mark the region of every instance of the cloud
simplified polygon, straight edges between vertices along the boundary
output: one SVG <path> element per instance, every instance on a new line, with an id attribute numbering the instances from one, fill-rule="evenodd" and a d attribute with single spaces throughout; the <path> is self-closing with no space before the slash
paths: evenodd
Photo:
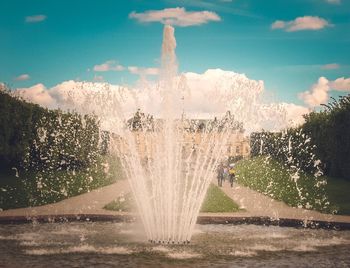
<path id="1" fill-rule="evenodd" d="M 1 82 L 0 83 L 0 91 L 6 91 L 7 89 L 7 87 L 5 83 Z"/>
<path id="2" fill-rule="evenodd" d="M 29 78 L 31 77 L 27 74 L 23 74 L 18 76 L 13 80 L 19 81 L 23 81 L 31 79 Z"/>
<path id="3" fill-rule="evenodd" d="M 328 21 L 322 18 L 315 16 L 306 16 L 302 17 L 299 17 L 294 20 L 290 21 L 286 21 L 278 20 L 274 22 L 271 26 L 271 29 L 275 30 L 276 29 L 283 29 L 288 32 L 300 31 L 305 30 L 320 30 L 331 25 Z"/>
<path id="4" fill-rule="evenodd" d="M 108 60 L 110 61 L 106 61 L 106 62 L 99 65 L 95 65 L 93 69 L 94 71 L 98 72 L 115 71 L 122 71 L 126 68 L 121 65 L 117 64 L 117 62 L 113 60 Z"/>
<path id="5" fill-rule="evenodd" d="M 140 76 L 151 75 L 156 76 L 154 75 L 159 75 L 159 69 L 157 68 L 146 68 L 134 66 L 129 66 L 128 69 L 130 73 L 140 75 Z"/>
<path id="6" fill-rule="evenodd" d="M 313 108 L 320 105 L 320 104 L 327 103 L 329 96 L 328 94 L 330 90 L 329 81 L 324 77 L 320 77 L 317 83 L 312 86 L 310 90 L 304 92 L 299 94 L 299 98 L 305 102 L 309 107 Z"/>
<path id="7" fill-rule="evenodd" d="M 334 4 L 340 4 L 341 2 L 341 0 L 326 0 L 327 3 Z"/>
<path id="8" fill-rule="evenodd" d="M 342 91 L 349 91 L 350 93 L 350 78 L 346 78 L 342 77 L 337 79 L 333 81 L 329 81 L 328 79 L 324 77 L 320 77 L 317 83 L 312 86 L 311 89 L 299 94 L 299 98 L 305 102 L 309 107 L 313 108 L 319 106 L 319 105 L 327 103 L 329 98 L 329 93 L 331 90 Z"/>
<path id="9" fill-rule="evenodd" d="M 272 29 L 283 29 L 286 25 L 286 23 L 284 21 L 278 20 L 274 22 L 271 26 Z"/>
<path id="10" fill-rule="evenodd" d="M 340 65 L 336 63 L 332 63 L 330 64 L 326 64 L 322 66 L 321 65 L 321 69 L 326 70 L 330 70 L 339 69 L 340 67 Z"/>
<path id="11" fill-rule="evenodd" d="M 56 108 L 56 101 L 50 94 L 50 93 L 44 85 L 40 83 L 28 88 L 21 88 L 17 89 L 15 93 L 19 96 L 33 103 L 34 103 L 50 108 Z"/>
<path id="12" fill-rule="evenodd" d="M 99 82 L 103 82 L 104 81 L 104 77 L 101 75 L 95 75 L 94 77 L 94 81 Z"/>
<path id="13" fill-rule="evenodd" d="M 41 15 L 37 15 L 29 16 L 25 17 L 25 22 L 30 23 L 36 23 L 41 22 L 47 19 L 47 16 L 45 15 L 39 14 Z"/>
<path id="14" fill-rule="evenodd" d="M 350 78 L 346 78 L 342 77 L 330 82 L 329 84 L 330 88 L 331 88 L 337 91 L 349 91 L 350 93 Z"/>
<path id="15" fill-rule="evenodd" d="M 170 25 L 183 27 L 200 25 L 207 23 L 211 21 L 219 21 L 222 19 L 215 12 L 207 11 L 193 11 L 195 12 L 186 11 L 185 8 L 175 7 L 177 8 L 168 8 L 161 10 L 152 10 L 146 11 L 142 13 L 137 13 L 134 11 L 129 14 L 129 18 L 135 19 L 141 22 L 159 22 L 163 24 L 168 24 Z"/>
<path id="16" fill-rule="evenodd" d="M 304 115 L 308 114 L 310 111 L 310 109 L 304 106 L 297 105 L 293 103 L 283 103 L 281 104 L 285 107 L 286 113 L 286 122 L 287 120 L 289 126 L 296 127 L 303 124 L 305 122 Z"/>
<path id="17" fill-rule="evenodd" d="M 220 117 L 230 109 L 236 120 L 243 122 L 247 133 L 263 129 L 268 130 L 280 130 L 288 126 L 303 123 L 302 115 L 308 112 L 308 108 L 290 103 L 267 103 L 263 101 L 265 91 L 263 82 L 250 79 L 243 74 L 217 69 L 210 69 L 202 73 L 184 73 L 176 77 L 172 83 L 171 98 L 174 102 L 175 114 L 180 117 L 184 111 L 187 118 L 202 119 Z M 15 92 L 30 101 L 49 108 L 60 108 L 64 110 L 73 110 L 84 113 L 93 113 L 100 116 L 103 128 L 118 132 L 116 120 L 122 118 L 129 118 L 138 108 L 157 117 L 161 116 L 164 96 L 164 84 L 150 81 L 131 87 L 126 87 L 104 83 L 80 82 L 72 81 L 66 81 L 47 90 L 42 83 L 26 89 L 19 89 Z M 129 70 L 138 74 L 140 67 Z"/>

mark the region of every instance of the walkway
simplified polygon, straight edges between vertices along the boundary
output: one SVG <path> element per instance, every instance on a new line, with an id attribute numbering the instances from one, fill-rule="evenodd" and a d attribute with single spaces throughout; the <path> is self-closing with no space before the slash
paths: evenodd
<path id="1" fill-rule="evenodd" d="M 262 194 L 245 187 L 235 184 L 232 189 L 226 181 L 221 189 L 241 207 L 244 211 L 232 213 L 200 213 L 201 217 L 225 218 L 229 217 L 233 218 L 264 217 L 275 219 L 296 219 L 300 220 L 350 223 L 350 216 L 333 215 L 325 214 L 309 210 L 290 207 L 282 202 L 274 200 Z M 66 215 L 85 215 L 114 216 L 130 215 L 130 213 L 111 211 L 103 209 L 104 206 L 124 194 L 129 192 L 130 188 L 127 180 L 121 180 L 116 183 L 93 191 L 52 204 L 36 207 L 5 210 L 0 212 L 0 220 L 10 216 L 12 218 L 21 217 L 33 218 L 41 216 L 58 216 L 63 217 Z"/>
<path id="2" fill-rule="evenodd" d="M 333 222 L 345 222 L 350 223 L 350 216 L 335 215 L 327 214 L 323 214 L 319 212 L 315 211 L 298 208 L 291 207 L 280 201 L 277 201 L 267 196 L 262 194 L 243 186 L 236 184 L 235 183 L 232 189 L 227 181 L 226 181 L 221 189 L 243 209 L 247 212 L 240 213 L 240 216 L 253 217 L 267 217 L 275 219 L 283 218 L 286 219 L 295 219 L 310 220 Z"/>
<path id="3" fill-rule="evenodd" d="M 110 211 L 103 209 L 104 206 L 114 200 L 119 196 L 130 191 L 128 181 L 126 180 L 121 180 L 116 183 L 94 190 L 88 193 L 83 194 L 70 198 L 63 200 L 59 202 L 47 205 L 29 208 L 23 208 L 6 210 L 0 212 L 0 217 L 7 216 L 15 216 L 34 217 L 42 215 L 50 215 L 54 216 L 56 215 L 60 215 L 95 214 L 103 215 L 108 214 L 117 214 L 117 212 Z"/>

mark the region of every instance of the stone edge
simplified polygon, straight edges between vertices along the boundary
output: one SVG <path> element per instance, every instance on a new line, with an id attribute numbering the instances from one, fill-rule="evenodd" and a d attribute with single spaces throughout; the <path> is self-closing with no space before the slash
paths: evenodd
<path id="1" fill-rule="evenodd" d="M 277 219 L 266 217 L 249 217 L 227 216 L 199 216 L 197 219 L 197 224 L 229 224 L 236 225 L 247 224 L 268 226 L 291 227 L 299 228 L 318 229 L 346 230 L 350 230 L 350 222 L 335 222 L 331 221 L 309 220 L 282 218 Z M 132 222 L 136 221 L 137 217 L 133 215 L 109 215 L 87 214 L 80 214 L 76 215 L 70 214 L 65 215 L 42 215 L 26 217 L 27 216 L 0 216 L 0 224 L 11 224 L 42 223 L 54 223 L 77 222 L 104 222 L 108 221 L 113 222 Z"/>

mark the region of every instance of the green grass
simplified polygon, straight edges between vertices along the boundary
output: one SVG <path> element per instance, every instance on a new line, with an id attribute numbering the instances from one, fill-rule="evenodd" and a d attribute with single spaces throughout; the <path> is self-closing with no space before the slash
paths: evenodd
<path id="1" fill-rule="evenodd" d="M 350 215 L 350 181 L 348 180 L 337 178 L 329 178 L 327 183 L 326 190 L 330 202 L 335 205 L 338 211 L 337 214 L 346 215 Z"/>
<path id="2" fill-rule="evenodd" d="M 239 210 L 239 208 L 237 204 L 233 202 L 233 200 L 226 195 L 220 188 L 212 184 L 211 184 L 207 192 L 206 197 L 203 203 L 201 208 L 201 212 L 235 212 Z M 104 208 L 108 210 L 128 212 L 132 211 L 135 206 L 133 197 L 131 193 L 129 193 L 118 199 L 113 201 L 105 206 Z"/>
<path id="3" fill-rule="evenodd" d="M 115 200 L 104 206 L 104 209 L 115 211 L 125 212 L 129 212 L 133 211 L 135 207 L 135 203 L 131 192 Z"/>
<path id="4" fill-rule="evenodd" d="M 239 210 L 239 206 L 218 187 L 216 185 L 212 184 L 211 183 L 208 190 L 204 201 L 201 208 L 201 212 L 236 212 Z"/>
<path id="5" fill-rule="evenodd" d="M 312 209 L 327 213 L 333 212 L 339 208 L 339 204 L 344 204 L 340 206 L 340 213 L 347 212 L 349 199 L 346 195 L 345 188 L 342 196 L 338 196 L 339 188 L 347 186 L 349 190 L 350 183 L 343 182 L 335 184 L 335 180 L 328 178 L 324 176 L 319 178 L 301 172 L 296 184 L 292 177 L 293 172 L 291 172 L 282 164 L 272 159 L 268 159 L 264 157 L 257 157 L 251 159 L 239 161 L 236 166 L 237 178 L 238 183 L 276 199 L 282 201 L 291 206 Z M 328 185 L 324 185 L 322 181 L 328 181 Z"/>

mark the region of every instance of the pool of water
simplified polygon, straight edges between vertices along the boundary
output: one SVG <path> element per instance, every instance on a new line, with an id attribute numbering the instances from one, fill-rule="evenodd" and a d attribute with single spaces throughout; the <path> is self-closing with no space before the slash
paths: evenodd
<path id="1" fill-rule="evenodd" d="M 0 267 L 129 267 L 265 267 L 279 267 L 283 266 L 298 267 L 350 267 L 350 231 L 318 230 L 272 227 L 249 225 L 197 225 L 191 243 L 187 245 L 157 245 L 147 242 L 138 224 L 105 222 L 91 223 L 30 224 L 16 225 L 0 225 Z"/>

